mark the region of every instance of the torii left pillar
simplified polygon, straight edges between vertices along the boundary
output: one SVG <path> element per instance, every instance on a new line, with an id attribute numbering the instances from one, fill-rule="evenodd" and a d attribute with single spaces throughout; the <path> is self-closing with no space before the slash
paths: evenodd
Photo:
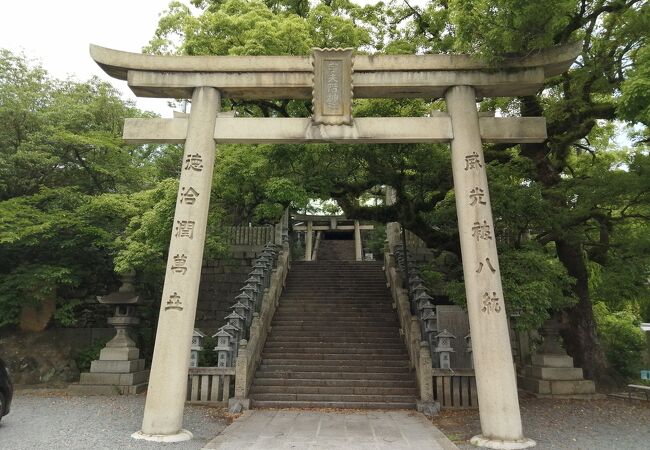
<path id="1" fill-rule="evenodd" d="M 182 428 L 183 414 L 186 395 L 191 342 L 195 318 L 205 239 L 215 152 L 214 130 L 220 103 L 220 94 L 216 89 L 208 87 L 194 88 L 175 212 L 151 371 L 141 431 L 134 433 L 133 438 L 161 442 L 177 442 L 192 439 L 192 433 Z"/>

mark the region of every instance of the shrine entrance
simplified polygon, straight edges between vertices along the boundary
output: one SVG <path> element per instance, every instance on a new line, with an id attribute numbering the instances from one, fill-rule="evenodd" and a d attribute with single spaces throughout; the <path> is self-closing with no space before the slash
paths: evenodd
<path id="1" fill-rule="evenodd" d="M 477 98 L 533 95 L 543 88 L 544 79 L 564 73 L 579 53 L 579 45 L 548 50 L 525 58 L 506 59 L 496 68 L 465 55 L 354 55 L 351 49 L 314 49 L 312 56 L 198 56 L 146 56 L 91 46 L 91 56 L 109 75 L 124 80 L 138 97 L 192 98 L 191 114 L 171 119 L 126 119 L 123 138 L 130 143 L 185 143 L 184 156 L 148 392 L 142 427 L 133 437 L 161 441 L 188 440 L 192 435 L 182 428 L 190 346 L 194 324 L 216 143 L 450 143 L 454 184 L 469 320 L 470 324 L 482 434 L 471 439 L 474 444 L 494 448 L 526 448 L 536 444 L 523 436 L 493 224 L 482 142 L 513 143 L 542 142 L 547 138 L 544 118 L 486 117 L 477 113 Z M 433 111 L 426 117 L 352 118 L 352 98 L 444 98 L 448 111 Z M 221 98 L 254 99 L 312 99 L 313 113 L 311 118 L 246 118 L 220 111 Z M 173 255 L 184 255 L 182 271 Z"/>

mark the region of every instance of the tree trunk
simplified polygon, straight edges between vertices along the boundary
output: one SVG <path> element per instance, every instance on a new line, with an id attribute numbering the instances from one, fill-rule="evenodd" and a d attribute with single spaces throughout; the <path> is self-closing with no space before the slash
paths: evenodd
<path id="1" fill-rule="evenodd" d="M 567 352 L 573 357 L 576 366 L 582 367 L 586 378 L 595 380 L 602 384 L 609 385 L 613 383 L 612 375 L 608 366 L 607 361 L 599 342 L 588 285 L 588 272 L 580 245 L 563 239 L 555 240 L 558 258 L 566 268 L 569 274 L 576 279 L 573 289 L 578 299 L 578 303 L 564 312 L 564 320 L 565 326 L 562 332 Z"/>

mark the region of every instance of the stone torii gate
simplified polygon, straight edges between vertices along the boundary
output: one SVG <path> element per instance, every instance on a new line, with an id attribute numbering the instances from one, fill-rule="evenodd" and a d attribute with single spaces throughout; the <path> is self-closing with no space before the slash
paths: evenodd
<path id="1" fill-rule="evenodd" d="M 152 56 L 123 52 L 90 45 L 91 57 L 111 76 L 126 81 L 136 96 L 192 99 L 190 116 L 171 119 L 126 119 L 123 138 L 130 143 L 185 143 L 185 148 L 149 386 L 141 431 L 133 437 L 170 442 L 191 439 L 191 433 L 181 428 L 186 389 L 191 340 L 195 316 L 216 143 L 451 143 L 452 165 L 469 318 L 471 330 L 482 434 L 473 438 L 475 444 L 492 448 L 526 448 L 536 444 L 523 436 L 493 224 L 482 142 L 542 142 L 547 138 L 544 118 L 486 117 L 477 113 L 476 98 L 533 95 L 541 89 L 545 79 L 565 72 L 580 51 L 578 45 L 553 49 L 523 58 L 504 60 L 497 69 L 466 55 L 353 55 L 352 50 L 315 49 L 312 56 Z M 434 112 L 430 117 L 352 118 L 352 98 L 445 98 L 448 112 Z M 313 113 L 311 118 L 242 118 L 218 111 L 222 98 L 254 99 L 313 99 Z"/>

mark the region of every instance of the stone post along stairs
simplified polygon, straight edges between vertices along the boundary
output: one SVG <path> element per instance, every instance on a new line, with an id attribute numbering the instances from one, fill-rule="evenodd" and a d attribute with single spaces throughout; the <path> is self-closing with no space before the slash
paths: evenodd
<path id="1" fill-rule="evenodd" d="M 355 262 L 354 240 L 323 240 L 316 262 L 294 262 L 271 326 L 271 331 L 262 355 L 262 361 L 254 379 L 251 391 L 252 406 L 257 408 L 308 407 L 356 408 L 415 408 L 418 389 L 405 347 L 400 336 L 398 319 L 392 308 L 392 301 L 386 285 L 381 262 Z"/>

